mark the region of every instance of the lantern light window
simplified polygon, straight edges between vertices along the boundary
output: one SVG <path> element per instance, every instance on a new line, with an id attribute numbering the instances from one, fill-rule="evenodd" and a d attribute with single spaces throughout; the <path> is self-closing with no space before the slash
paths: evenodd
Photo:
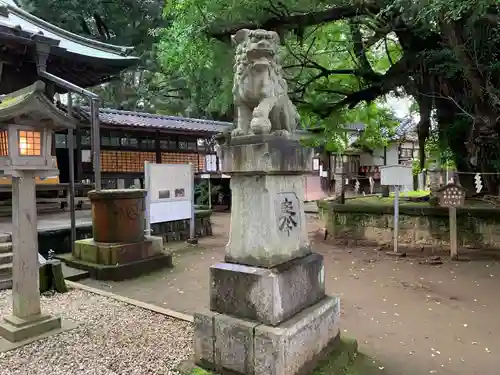
<path id="1" fill-rule="evenodd" d="M 41 144 L 41 132 L 35 131 L 19 130 L 19 156 L 41 156 L 42 149 Z"/>

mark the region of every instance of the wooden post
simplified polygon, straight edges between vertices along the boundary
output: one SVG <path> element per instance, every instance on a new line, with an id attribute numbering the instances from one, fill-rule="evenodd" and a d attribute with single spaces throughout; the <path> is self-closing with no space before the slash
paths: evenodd
<path id="1" fill-rule="evenodd" d="M 76 235 L 76 227 L 75 204 L 75 177 L 74 142 L 74 133 L 73 128 L 69 128 L 67 134 L 67 142 L 69 161 L 69 199 L 70 221 L 71 225 L 70 238 L 70 246 L 73 254 L 75 242 L 77 240 Z M 73 117 L 72 112 L 72 97 L 71 92 L 68 92 L 68 100 L 67 109 L 68 115 L 71 119 Z"/>
<path id="2" fill-rule="evenodd" d="M 450 237 L 450 258 L 453 260 L 457 260 L 458 258 L 457 232 L 457 226 L 456 207 L 450 207 L 449 210 L 449 215 Z"/>
<path id="3" fill-rule="evenodd" d="M 394 189 L 394 195 L 395 193 L 394 202 L 394 232 L 393 230 L 394 238 L 394 252 L 398 253 L 398 249 L 399 221 L 399 186 L 395 184 Z"/>
<path id="4" fill-rule="evenodd" d="M 13 205 L 13 231 L 12 235 L 13 245 L 13 265 L 12 269 L 13 281 L 12 293 L 13 315 L 18 318 L 24 319 L 35 316 L 40 315 L 39 269 L 38 258 L 38 245 L 37 216 L 35 196 L 35 173 L 30 171 L 24 172 L 22 177 L 12 177 Z"/>
<path id="5" fill-rule="evenodd" d="M 150 219 L 151 211 L 151 204 L 150 177 L 151 179 L 150 162 L 145 160 L 144 165 L 144 186 L 147 193 L 145 200 L 145 205 L 146 209 L 145 216 L 145 235 L 150 236 L 151 234 L 151 224 Z"/>
<path id="6" fill-rule="evenodd" d="M 208 180 L 208 200 L 209 208 L 211 211 L 212 207 L 212 198 L 211 179 L 211 174 Z M 194 202 L 193 203 L 194 205 Z"/>
<path id="7" fill-rule="evenodd" d="M 190 229 L 190 238 L 186 241 L 190 244 L 198 244 L 198 240 L 196 237 L 196 232 L 195 227 L 196 223 L 195 214 L 195 207 L 194 209 L 195 201 L 195 170 L 193 165 L 191 163 L 191 179 L 192 183 L 191 188 L 191 192 L 189 192 L 191 195 L 191 208 Z"/>

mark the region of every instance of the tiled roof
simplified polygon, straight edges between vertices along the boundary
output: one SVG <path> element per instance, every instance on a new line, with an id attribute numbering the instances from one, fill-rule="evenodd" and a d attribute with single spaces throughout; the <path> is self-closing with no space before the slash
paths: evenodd
<path id="1" fill-rule="evenodd" d="M 395 140 L 400 140 L 404 139 L 411 140 L 416 140 L 417 138 L 416 132 L 417 124 L 413 119 L 409 118 L 407 118 L 402 121 L 396 129 L 395 134 L 396 135 L 392 138 Z"/>
<path id="2" fill-rule="evenodd" d="M 416 132 L 417 124 L 412 118 L 407 118 L 402 120 L 395 130 L 394 135 L 390 136 L 390 140 L 395 141 L 400 141 L 404 140 L 413 141 L 417 141 L 418 137 Z M 387 136 L 387 129 L 383 127 L 384 134 L 382 134 Z"/>
<path id="3" fill-rule="evenodd" d="M 99 113 L 100 122 L 107 125 L 126 126 L 143 128 L 164 129 L 183 131 L 199 132 L 218 133 L 232 129 L 233 124 L 229 122 L 214 121 L 210 120 L 188 118 L 175 116 L 159 115 L 140 112 L 110 109 L 101 109 Z M 88 119 L 90 116 L 90 109 L 87 107 L 79 107 L 78 111 Z"/>

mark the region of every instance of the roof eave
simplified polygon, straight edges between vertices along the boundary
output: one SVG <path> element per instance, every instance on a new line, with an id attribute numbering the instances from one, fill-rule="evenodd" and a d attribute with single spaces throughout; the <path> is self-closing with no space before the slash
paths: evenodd
<path id="1" fill-rule="evenodd" d="M 80 44 L 107 52 L 114 53 L 125 57 L 129 54 L 133 52 L 134 48 L 132 47 L 118 46 L 97 41 L 77 35 L 49 23 L 27 12 L 20 8 L 7 3 L 5 3 L 0 0 L 0 5 L 16 15 L 29 21 L 40 27 L 45 28 L 61 36 Z"/>

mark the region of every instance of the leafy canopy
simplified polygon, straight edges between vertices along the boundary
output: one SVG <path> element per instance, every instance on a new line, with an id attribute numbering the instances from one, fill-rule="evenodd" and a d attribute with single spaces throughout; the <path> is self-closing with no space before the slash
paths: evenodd
<path id="1" fill-rule="evenodd" d="M 337 151 L 343 148 L 345 135 L 341 130 L 342 124 L 362 122 L 368 126 L 362 140 L 367 147 L 382 146 L 398 121 L 382 100 L 350 109 L 338 104 L 348 95 L 364 86 L 368 74 L 384 74 L 394 62 L 401 58 L 401 48 L 395 36 L 390 34 L 385 39 L 375 42 L 363 54 L 359 49 L 359 41 L 369 30 L 361 25 L 346 21 L 332 22 L 302 30 L 299 34 L 286 30 L 280 33 L 282 37 L 282 67 L 289 84 L 290 96 L 297 106 L 305 128 L 324 128 L 324 134 L 311 142 L 324 145 L 328 150 Z M 240 23 L 245 27 L 245 22 L 259 20 L 269 16 L 287 14 L 291 9 L 309 12 L 324 9 L 330 2 L 324 1 L 287 0 L 282 2 L 237 0 L 230 3 L 214 0 L 172 0 L 165 5 L 164 15 L 173 21 L 168 28 L 161 30 L 161 40 L 158 46 L 160 64 L 167 77 L 171 77 L 173 81 L 180 82 L 192 108 L 197 108 L 205 114 L 230 114 L 234 111 L 232 90 L 234 50 L 227 38 L 218 39 L 210 36 L 211 28 Z"/>

